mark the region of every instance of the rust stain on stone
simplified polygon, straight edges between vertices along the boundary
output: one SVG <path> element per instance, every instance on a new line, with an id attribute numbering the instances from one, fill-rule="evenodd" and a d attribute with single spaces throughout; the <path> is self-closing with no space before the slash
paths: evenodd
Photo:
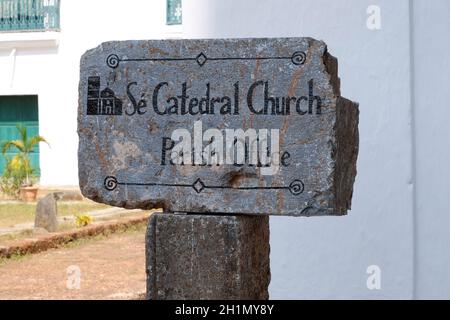
<path id="1" fill-rule="evenodd" d="M 295 96 L 295 90 L 298 84 L 299 80 L 303 73 L 303 68 L 298 68 L 294 73 L 289 87 L 288 94 L 289 97 Z M 283 124 L 280 130 L 280 146 L 281 148 L 284 144 L 286 133 L 288 129 L 289 125 L 289 121 L 290 117 L 285 117 L 283 121 Z"/>
<path id="2" fill-rule="evenodd" d="M 285 205 L 285 198 L 283 193 L 282 192 L 278 192 L 277 194 L 278 202 L 277 200 L 277 205 L 279 212 L 282 212 Z"/>
<path id="3" fill-rule="evenodd" d="M 288 95 L 292 97 L 293 96 L 295 96 L 295 90 L 298 84 L 299 80 L 303 73 L 303 68 L 298 68 L 294 73 L 292 77 L 291 83 L 290 83 L 288 91 Z"/>
<path id="4" fill-rule="evenodd" d="M 257 76 L 259 72 L 261 64 L 261 60 L 256 60 L 256 62 L 253 74 L 255 80 L 256 78 L 257 80 Z"/>
<path id="5" fill-rule="evenodd" d="M 168 54 L 169 53 L 165 51 L 156 47 L 150 47 L 148 50 L 151 55 L 158 54 L 162 56 L 167 56 Z"/>
<path id="6" fill-rule="evenodd" d="M 101 164 L 102 169 L 104 169 L 108 167 L 108 163 L 106 159 L 105 158 L 104 152 L 100 147 L 98 142 L 96 142 L 95 145 L 96 151 Z"/>

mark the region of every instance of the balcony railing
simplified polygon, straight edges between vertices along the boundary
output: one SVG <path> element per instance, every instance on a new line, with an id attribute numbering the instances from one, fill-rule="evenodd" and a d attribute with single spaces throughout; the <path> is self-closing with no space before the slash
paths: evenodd
<path id="1" fill-rule="evenodd" d="M 57 31 L 60 27 L 60 0 L 0 0 L 0 32 L 11 31 Z"/>

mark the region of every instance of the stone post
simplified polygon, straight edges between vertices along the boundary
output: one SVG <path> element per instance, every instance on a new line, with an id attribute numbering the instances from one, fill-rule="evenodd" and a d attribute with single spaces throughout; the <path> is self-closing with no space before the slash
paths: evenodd
<path id="1" fill-rule="evenodd" d="M 269 216 L 242 216 L 167 214 L 153 214 L 150 219 L 147 232 L 146 243 L 147 299 L 253 299 L 268 299 L 268 286 L 270 281 L 269 246 Z"/>

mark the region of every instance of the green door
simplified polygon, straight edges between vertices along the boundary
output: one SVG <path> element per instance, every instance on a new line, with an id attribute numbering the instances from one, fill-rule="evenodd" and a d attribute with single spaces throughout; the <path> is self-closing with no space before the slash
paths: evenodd
<path id="1" fill-rule="evenodd" d="M 18 139 L 19 135 L 16 128 L 18 124 L 24 125 L 27 129 L 28 136 L 39 135 L 38 112 L 38 97 L 35 95 L 28 95 L 26 96 L 0 96 L 0 142 L 3 143 L 5 141 Z M 39 157 L 39 145 L 36 145 L 30 157 L 32 167 L 36 170 L 35 175 L 40 176 Z M 3 174 L 6 163 L 5 157 L 0 154 L 0 174 Z M 11 148 L 7 154 L 8 157 L 12 157 L 16 154 L 15 149 Z"/>

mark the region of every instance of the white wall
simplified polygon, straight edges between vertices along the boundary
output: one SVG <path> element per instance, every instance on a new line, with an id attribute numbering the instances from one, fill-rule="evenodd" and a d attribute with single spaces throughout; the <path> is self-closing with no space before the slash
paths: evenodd
<path id="1" fill-rule="evenodd" d="M 78 139 L 76 131 L 78 97 L 79 63 L 81 55 L 87 50 L 97 46 L 102 42 L 112 40 L 163 38 L 172 33 L 172 28 L 165 25 L 165 0 L 154 0 L 150 1 L 132 0 L 123 1 L 115 0 L 84 0 L 72 1 L 62 0 L 61 5 L 61 32 L 56 35 L 37 33 L 16 34 L 0 33 L 0 91 L 0 95 L 37 94 L 39 99 L 39 113 L 40 133 L 50 142 L 51 148 L 41 144 L 40 153 L 41 175 L 40 184 L 45 185 L 78 185 L 77 158 Z M 41 40 L 45 38 L 59 39 L 59 45 L 30 48 L 22 48 L 30 45 L 30 41 L 22 41 L 17 46 L 14 71 L 10 55 L 12 48 L 8 40 L 26 38 L 30 40 Z"/>
<path id="2" fill-rule="evenodd" d="M 436 1 L 415 0 L 413 12 L 409 0 L 343 0 L 339 1 L 323 0 L 248 0 L 244 1 L 197 0 L 184 2 L 184 37 L 257 37 L 310 36 L 326 41 L 332 54 L 339 58 L 343 96 L 360 102 L 360 150 L 352 211 L 346 217 L 305 219 L 277 217 L 271 218 L 271 257 L 272 279 L 270 287 L 271 298 L 407 298 L 450 297 L 449 250 L 445 248 L 450 241 L 449 228 L 449 170 L 445 160 L 450 158 L 449 138 L 447 126 L 448 100 L 442 89 L 450 84 L 448 70 L 450 3 L 444 0 Z M 366 285 L 368 265 L 378 265 L 381 269 L 381 290 L 369 290 Z M 368 16 L 366 12 L 369 5 L 378 5 L 381 9 L 381 30 L 369 30 L 366 25 Z"/>
<path id="3" fill-rule="evenodd" d="M 78 185 L 77 156 L 78 138 L 76 134 L 76 127 L 78 100 L 79 62 L 82 54 L 87 50 L 98 46 L 101 42 L 113 40 L 144 39 L 162 37 L 164 33 L 165 19 L 165 1 L 161 0 L 149 2 L 145 2 L 138 0 L 127 0 L 125 5 L 124 1 L 93 0 L 63 1 L 61 5 L 61 37 L 58 56 L 60 60 L 59 78 L 57 87 L 60 92 L 59 97 L 66 97 L 64 102 L 65 106 L 64 120 L 60 122 L 60 127 L 53 125 L 41 123 L 42 135 L 47 130 L 48 139 L 58 145 L 49 152 L 43 153 L 41 157 L 42 178 L 41 184 L 64 184 Z M 70 139 L 69 145 L 65 145 L 66 138 Z M 48 117 L 49 121 L 55 121 L 55 117 Z M 55 157 L 54 150 L 58 150 L 59 155 Z M 59 134 L 62 129 L 63 134 Z M 52 108 L 56 107 L 53 103 Z"/>
<path id="4" fill-rule="evenodd" d="M 450 298 L 450 165 L 450 128 L 449 124 L 450 114 L 449 90 L 450 86 L 450 43 L 449 39 L 450 25 L 450 2 L 445 0 L 433 1 L 414 1 L 412 16 L 414 23 L 412 30 L 413 36 L 414 58 L 414 80 L 413 84 L 414 112 L 415 165 L 416 169 L 415 183 L 416 233 L 416 298 Z"/>

